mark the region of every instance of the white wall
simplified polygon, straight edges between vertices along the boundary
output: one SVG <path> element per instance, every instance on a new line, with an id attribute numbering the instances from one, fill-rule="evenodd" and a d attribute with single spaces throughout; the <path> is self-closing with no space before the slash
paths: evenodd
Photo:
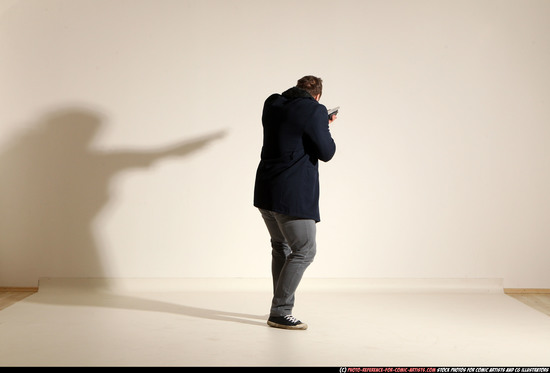
<path id="1" fill-rule="evenodd" d="M 321 165 L 321 222 L 318 227 L 318 256 L 306 275 L 310 277 L 397 278 L 504 278 L 504 287 L 550 287 L 550 194 L 550 1 L 462 0 L 451 1 L 287 0 L 3 0 L 0 5 L 0 286 L 35 286 L 39 277 L 269 277 L 269 238 L 258 213 L 252 206 L 253 181 L 261 144 L 261 106 L 267 95 L 290 88 L 301 75 L 316 74 L 326 82 L 322 103 L 341 106 L 340 115 L 332 130 L 338 152 L 331 162 Z"/>

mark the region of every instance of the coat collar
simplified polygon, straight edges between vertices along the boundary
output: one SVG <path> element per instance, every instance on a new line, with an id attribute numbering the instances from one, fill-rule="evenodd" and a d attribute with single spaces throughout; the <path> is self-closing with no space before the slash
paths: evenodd
<path id="1" fill-rule="evenodd" d="M 290 99 L 301 98 L 309 98 L 314 99 L 312 95 L 308 92 L 307 91 L 297 87 L 293 87 L 289 89 L 282 93 L 282 96 Z"/>

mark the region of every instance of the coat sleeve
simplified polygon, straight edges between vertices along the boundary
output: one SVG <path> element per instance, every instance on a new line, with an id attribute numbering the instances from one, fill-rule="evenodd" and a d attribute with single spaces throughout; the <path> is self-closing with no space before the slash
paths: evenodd
<path id="1" fill-rule="evenodd" d="M 336 150 L 336 146 L 330 132 L 326 107 L 322 105 L 318 105 L 305 129 L 306 140 L 312 145 L 307 147 L 315 154 L 311 154 L 322 161 L 327 162 L 334 156 Z"/>

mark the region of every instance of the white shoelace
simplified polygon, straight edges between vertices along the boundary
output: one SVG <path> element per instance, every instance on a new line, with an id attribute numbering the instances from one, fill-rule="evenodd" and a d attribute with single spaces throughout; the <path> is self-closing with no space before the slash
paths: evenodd
<path id="1" fill-rule="evenodd" d="M 291 315 L 285 315 L 284 318 L 288 321 L 294 323 L 299 323 L 300 321 Z"/>

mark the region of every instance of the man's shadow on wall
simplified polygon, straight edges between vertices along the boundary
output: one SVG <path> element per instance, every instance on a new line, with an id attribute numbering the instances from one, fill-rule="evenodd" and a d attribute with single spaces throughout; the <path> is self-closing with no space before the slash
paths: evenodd
<path id="1" fill-rule="evenodd" d="M 102 117 L 99 113 L 86 109 L 70 108 L 52 114 L 10 142 L 5 149 L 0 151 L 0 174 L 2 179 L 0 186 L 0 279 L 18 282 L 30 276 L 43 277 L 54 273 L 61 277 L 103 277 L 104 271 L 93 230 L 95 219 L 109 201 L 110 180 L 120 172 L 134 168 L 144 168 L 171 157 L 184 157 L 202 150 L 215 141 L 225 137 L 225 131 L 210 133 L 195 139 L 182 141 L 152 150 L 103 151 L 92 148 L 92 142 L 102 126 Z M 193 315 L 200 314 L 199 310 L 193 309 Z M 174 312 L 175 307 L 167 307 Z"/>
<path id="2" fill-rule="evenodd" d="M 160 149 L 148 150 L 104 151 L 94 149 L 91 144 L 103 125 L 101 115 L 93 111 L 81 109 L 69 109 L 56 112 L 16 138 L 0 156 L 1 194 L 0 231 L 2 254 L 0 265 L 5 278 L 9 272 L 12 278 L 18 278 L 18 272 L 28 275 L 42 276 L 54 273 L 61 277 L 102 277 L 104 268 L 99 257 L 93 230 L 94 219 L 109 201 L 110 180 L 120 172 L 134 168 L 145 168 L 170 157 L 184 157 L 203 149 L 211 143 L 224 137 L 224 131 L 208 134 L 199 138 L 168 145 Z"/>

